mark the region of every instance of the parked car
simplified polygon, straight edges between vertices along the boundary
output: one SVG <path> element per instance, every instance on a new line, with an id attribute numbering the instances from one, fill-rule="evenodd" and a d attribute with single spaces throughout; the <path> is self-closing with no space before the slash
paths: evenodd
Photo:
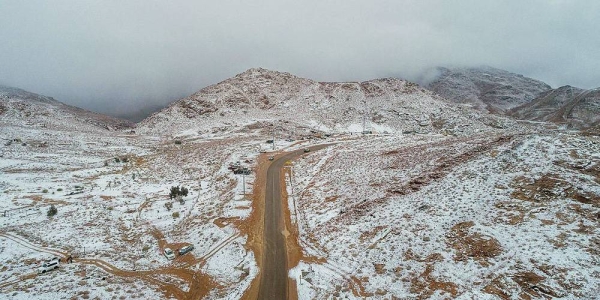
<path id="1" fill-rule="evenodd" d="M 48 272 L 49 271 L 59 268 L 60 260 L 59 258 L 55 257 L 43 263 L 42 264 L 38 269 L 38 272 L 39 274 Z"/>
<path id="2" fill-rule="evenodd" d="M 274 156 L 269 156 L 268 160 L 269 159 L 271 161 L 275 160 L 274 159 Z"/>
<path id="3" fill-rule="evenodd" d="M 194 248 L 194 246 L 192 245 L 189 245 L 185 246 L 179 249 L 178 252 L 180 256 L 185 254 L 193 250 Z"/>
<path id="4" fill-rule="evenodd" d="M 169 248 L 165 248 L 164 250 L 164 254 L 167 259 L 171 260 L 175 258 L 175 255 L 173 251 Z"/>

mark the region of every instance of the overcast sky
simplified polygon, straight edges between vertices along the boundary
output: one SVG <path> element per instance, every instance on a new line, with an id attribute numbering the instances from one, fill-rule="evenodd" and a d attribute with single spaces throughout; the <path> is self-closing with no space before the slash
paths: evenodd
<path id="1" fill-rule="evenodd" d="M 539 79 L 555 87 L 567 84 L 584 88 L 600 87 L 600 1 L 596 0 L 430 0 L 357 1 L 351 0 L 290 1 L 274 0 L 252 1 L 160 1 L 146 0 L 50 1 L 0 0 L 0 83 L 51 96 L 63 102 L 98 111 L 114 113 L 137 109 L 145 105 L 172 101 L 252 67 L 262 67 L 323 81 L 365 80 L 380 77 L 399 76 L 414 80 L 425 68 L 441 65 L 489 65 Z"/>

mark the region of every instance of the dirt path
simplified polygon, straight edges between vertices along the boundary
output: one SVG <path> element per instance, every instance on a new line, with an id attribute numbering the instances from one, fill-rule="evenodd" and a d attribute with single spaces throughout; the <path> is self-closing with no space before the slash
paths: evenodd
<path id="1" fill-rule="evenodd" d="M 142 270 L 138 271 L 132 270 L 122 270 L 107 262 L 99 259 L 83 258 L 76 258 L 72 261 L 76 264 L 91 265 L 95 266 L 112 275 L 122 277 L 136 278 L 158 287 L 166 297 L 174 297 L 178 299 L 200 299 L 206 296 L 214 284 L 210 277 L 198 271 L 194 271 L 186 268 L 167 267 L 151 270 Z M 30 242 L 24 238 L 11 233 L 0 233 L 0 236 L 11 240 L 22 246 L 31 250 L 42 252 L 66 258 L 68 252 L 63 250 L 48 248 L 36 245 Z M 190 287 L 188 291 L 182 290 L 179 286 L 161 281 L 154 277 L 164 275 L 177 277 L 188 283 Z M 0 288 L 4 288 L 22 281 L 36 277 L 37 273 L 31 273 L 9 281 L 0 283 Z"/>

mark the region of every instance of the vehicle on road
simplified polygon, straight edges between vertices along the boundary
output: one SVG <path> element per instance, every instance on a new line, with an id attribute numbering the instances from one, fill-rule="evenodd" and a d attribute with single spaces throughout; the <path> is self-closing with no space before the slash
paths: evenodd
<path id="1" fill-rule="evenodd" d="M 59 258 L 55 257 L 51 259 L 47 261 L 46 261 L 38 268 L 38 272 L 39 274 L 48 272 L 49 271 L 59 268 L 60 260 Z"/>
<path id="2" fill-rule="evenodd" d="M 310 148 L 305 148 L 304 151 L 305 153 L 310 152 Z"/>
<path id="3" fill-rule="evenodd" d="M 175 255 L 173 251 L 169 248 L 165 248 L 164 250 L 164 254 L 167 259 L 171 260 L 175 258 Z"/>
<path id="4" fill-rule="evenodd" d="M 275 160 L 274 159 L 274 156 L 269 156 L 268 160 L 269 159 L 271 161 Z"/>
<path id="5" fill-rule="evenodd" d="M 180 256 L 185 254 L 193 250 L 194 248 L 194 246 L 192 245 L 188 245 L 183 247 L 178 250 L 178 253 Z"/>

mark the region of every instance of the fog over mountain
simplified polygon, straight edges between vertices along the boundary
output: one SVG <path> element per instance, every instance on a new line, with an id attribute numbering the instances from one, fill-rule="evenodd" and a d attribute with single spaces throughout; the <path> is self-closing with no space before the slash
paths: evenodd
<path id="1" fill-rule="evenodd" d="M 191 94 L 201 88 L 225 79 L 252 67 L 261 67 L 288 72 L 321 81 L 356 81 L 392 76 L 415 80 L 422 77 L 423 71 L 436 66 L 472 66 L 489 65 L 543 81 L 554 87 L 570 85 L 588 89 L 599 86 L 600 56 L 596 55 L 600 45 L 596 30 L 600 26 L 600 19 L 596 18 L 600 2 L 547 0 L 524 1 L 415 1 L 263 1 L 259 3 L 236 1 L 202 2 L 194 1 L 63 1 L 41 2 L 0 0 L 0 83 L 53 97 L 67 103 L 96 111 L 119 115 L 138 112 L 142 107 L 162 105 Z"/>

